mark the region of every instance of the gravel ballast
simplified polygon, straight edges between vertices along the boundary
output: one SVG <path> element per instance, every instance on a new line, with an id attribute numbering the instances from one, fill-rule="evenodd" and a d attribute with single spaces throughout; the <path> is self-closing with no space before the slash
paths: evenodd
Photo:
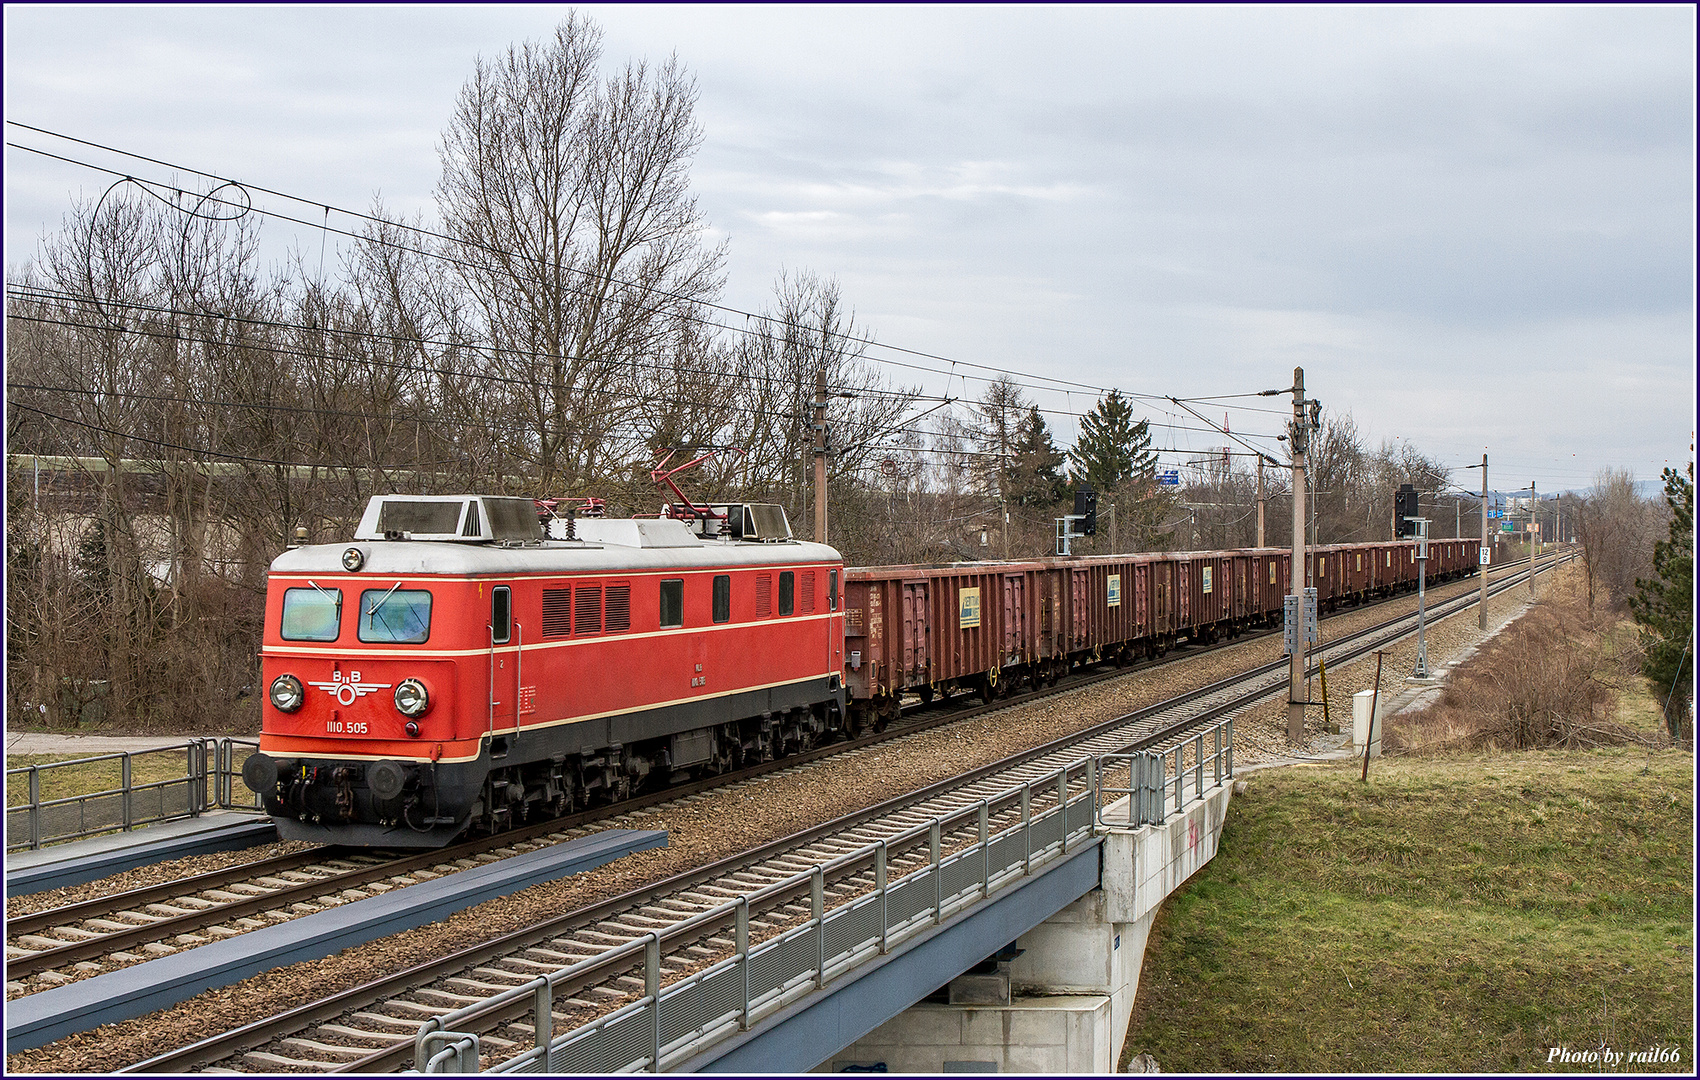
<path id="1" fill-rule="evenodd" d="M 782 837 L 1279 658 L 1278 634 L 1003 710 L 708 794 L 668 807 L 625 814 L 606 823 L 613 828 L 667 829 L 669 847 L 636 854 L 589 873 L 537 886 L 460 912 L 438 923 L 346 950 L 332 957 L 276 969 L 138 1019 L 105 1026 L 7 1057 L 8 1072 L 108 1072 L 428 960 L 482 942 Z M 1292 760 L 1296 752 L 1285 743 L 1285 701 L 1254 708 L 1235 723 L 1236 765 Z M 1430 666 L 1437 668 L 1481 638 L 1472 609 L 1428 629 Z M 1336 724 L 1350 725 L 1350 694 L 1371 684 L 1375 660 L 1371 657 L 1329 672 L 1330 705 Z M 1338 616 L 1323 623 L 1324 642 L 1417 607 L 1414 595 Z M 206 856 L 122 875 L 127 887 L 182 873 L 185 861 L 205 870 L 226 857 Z M 1416 649 L 1414 637 L 1389 649 L 1383 677 L 1384 690 L 1408 670 Z M 1490 628 L 1516 616 L 1527 602 L 1521 587 L 1489 601 Z M 1297 754 L 1309 756 L 1330 750 L 1340 737 L 1321 733 L 1322 710 L 1313 706 L 1306 728 L 1317 733 Z M 1469 580 L 1429 591 L 1430 604 L 1477 587 Z M 81 897 L 112 890 L 110 879 L 65 892 Z"/>

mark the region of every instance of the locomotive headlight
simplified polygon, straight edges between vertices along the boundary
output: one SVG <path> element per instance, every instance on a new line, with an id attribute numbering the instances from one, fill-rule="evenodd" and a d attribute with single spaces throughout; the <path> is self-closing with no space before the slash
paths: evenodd
<path id="1" fill-rule="evenodd" d="M 359 548 L 349 547 L 342 555 L 341 561 L 345 570 L 352 573 L 360 570 L 363 565 L 365 557 L 363 552 Z"/>
<path id="2" fill-rule="evenodd" d="M 292 713 L 300 709 L 304 702 L 304 689 L 302 683 L 292 675 L 286 674 L 278 677 L 270 684 L 269 695 L 272 705 L 283 712 Z"/>
<path id="3" fill-rule="evenodd" d="M 429 709 L 429 695 L 423 683 L 416 679 L 408 678 L 396 687 L 394 697 L 395 705 L 400 712 L 409 717 L 420 717 Z"/>

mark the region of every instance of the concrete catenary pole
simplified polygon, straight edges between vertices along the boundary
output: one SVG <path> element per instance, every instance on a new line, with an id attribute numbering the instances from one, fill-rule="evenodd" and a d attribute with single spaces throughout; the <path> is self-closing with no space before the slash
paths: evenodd
<path id="1" fill-rule="evenodd" d="M 1293 420 L 1289 435 L 1292 457 L 1292 478 L 1293 504 L 1290 591 L 1298 597 L 1297 628 L 1296 639 L 1290 659 L 1290 676 L 1287 736 L 1289 742 L 1296 744 L 1303 742 L 1306 695 L 1305 680 L 1307 653 L 1303 598 L 1307 583 L 1306 562 L 1305 452 L 1308 444 L 1303 367 L 1294 368 L 1293 397 Z"/>
<path id="2" fill-rule="evenodd" d="M 826 448 L 827 444 L 826 415 L 827 398 L 826 389 L 826 371 L 824 367 L 817 371 L 816 399 L 814 403 L 814 433 L 813 443 L 814 465 L 814 542 L 824 544 L 828 543 L 828 510 L 826 480 Z"/>

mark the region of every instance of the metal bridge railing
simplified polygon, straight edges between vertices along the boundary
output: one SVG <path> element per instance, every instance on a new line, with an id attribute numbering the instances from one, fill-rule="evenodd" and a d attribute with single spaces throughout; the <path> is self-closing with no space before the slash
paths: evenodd
<path id="1" fill-rule="evenodd" d="M 211 808 L 263 812 L 259 797 L 236 787 L 243 760 L 259 747 L 256 740 L 200 738 L 178 745 L 7 769 L 6 850 L 39 849 L 44 845 L 181 818 L 198 816 Z M 54 779 L 71 769 L 92 767 L 111 776 L 111 785 L 102 790 L 43 800 L 43 780 L 51 787 Z M 183 774 L 139 783 L 135 780 L 138 761 L 146 766 L 167 755 L 181 755 L 184 762 Z M 23 790 L 26 800 L 10 806 L 12 794 Z"/>
<path id="2" fill-rule="evenodd" d="M 1232 725 L 1231 716 L 1169 750 L 1104 755 L 1098 758 L 1100 799 L 1096 823 L 1105 828 L 1130 828 L 1163 823 L 1170 812 L 1179 813 L 1189 801 L 1186 794 L 1190 774 L 1192 797 L 1201 799 L 1205 796 L 1207 773 L 1212 789 L 1233 778 Z M 1127 787 L 1112 786 L 1114 780 L 1126 775 Z M 1125 804 L 1114 797 L 1128 795 Z"/>
<path id="3" fill-rule="evenodd" d="M 1207 772 L 1217 786 L 1232 778 L 1232 722 L 1227 719 L 1169 752 L 1111 755 L 1079 761 L 1039 781 L 1020 785 L 651 933 L 458 1010 L 427 1019 L 415 1036 L 415 1068 L 422 1072 L 476 1072 L 480 1066 L 478 1029 L 531 1019 L 533 1047 L 492 1067 L 490 1072 L 570 1074 L 658 1071 L 756 1023 L 849 971 L 1074 850 L 1101 827 L 1129 827 L 1130 821 L 1105 820 L 1104 807 L 1116 796 L 1133 793 L 1134 825 L 1162 823 L 1171 791 L 1177 810 L 1185 806 L 1188 773 L 1194 797 L 1204 797 Z M 554 1032 L 555 1004 L 622 975 L 643 993 L 614 1011 L 559 1035 Z M 752 923 L 808 896 L 808 918 L 752 943 Z M 663 987 L 663 961 L 689 950 L 679 966 L 696 966 L 704 950 L 723 954 L 711 964 Z M 1102 781 L 1122 768 L 1136 778 L 1127 788 L 1105 787 Z M 829 886 L 851 895 L 829 910 L 825 903 Z M 893 880 L 889 872 L 894 862 L 912 868 Z M 1034 813 L 1035 798 L 1047 808 Z"/>
<path id="4" fill-rule="evenodd" d="M 662 1065 L 751 1026 L 860 963 L 883 953 L 1072 850 L 1093 832 L 1096 763 L 1087 758 L 1038 781 L 1007 790 L 655 932 L 462 1009 L 426 1021 L 415 1038 L 415 1067 L 423 1072 L 457 1070 L 476 1060 L 477 1036 L 456 1028 L 532 1017 L 534 1047 L 492 1068 L 496 1072 L 596 1073 L 661 1070 Z M 553 1003 L 620 974 L 642 979 L 643 994 L 615 1011 L 559 1036 L 553 1032 Z M 663 988 L 662 955 L 715 942 L 730 955 Z M 753 943 L 751 921 L 808 896 L 809 918 Z M 829 911 L 825 903 L 829 885 L 855 894 Z M 888 873 L 893 860 L 914 867 L 894 880 Z M 1035 795 L 1053 804 L 1035 814 Z"/>

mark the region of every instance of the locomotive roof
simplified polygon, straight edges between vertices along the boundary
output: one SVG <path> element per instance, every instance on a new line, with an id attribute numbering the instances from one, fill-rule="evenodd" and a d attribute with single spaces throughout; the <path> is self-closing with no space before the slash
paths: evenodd
<path id="1" fill-rule="evenodd" d="M 520 545 L 447 543 L 431 541 L 385 540 L 303 546 L 285 551 L 271 563 L 272 574 L 343 573 L 342 556 L 352 546 L 365 555 L 360 574 L 376 576 L 461 576 L 620 573 L 808 563 L 841 562 L 839 552 L 827 545 L 801 541 L 766 543 L 700 539 L 680 522 L 635 519 L 580 519 L 578 529 L 597 538 L 572 541 L 550 540 Z"/>

